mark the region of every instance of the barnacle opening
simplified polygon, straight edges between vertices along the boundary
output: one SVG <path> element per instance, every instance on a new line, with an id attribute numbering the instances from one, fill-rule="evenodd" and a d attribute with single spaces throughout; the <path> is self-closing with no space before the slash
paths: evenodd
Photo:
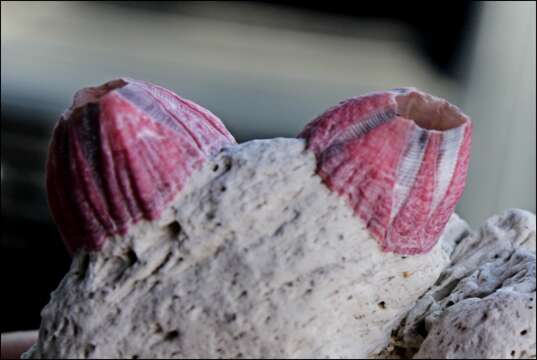
<path id="1" fill-rule="evenodd" d="M 397 112 L 400 116 L 413 121 L 420 127 L 424 129 L 444 131 L 455 128 L 467 122 L 468 118 L 455 106 L 445 100 L 426 94 L 414 89 L 406 89 L 394 98 L 397 104 Z"/>
<path id="2" fill-rule="evenodd" d="M 89 87 L 78 90 L 75 94 L 73 100 L 72 106 L 63 112 L 62 117 L 65 120 L 69 119 L 74 112 L 75 114 L 77 110 L 84 107 L 85 105 L 99 102 L 100 99 L 110 92 L 119 88 L 126 86 L 129 83 L 123 79 L 117 79 L 108 82 L 102 85 L 94 87 Z"/>
<path id="3" fill-rule="evenodd" d="M 76 92 L 74 98 L 73 103 L 70 110 L 72 111 L 76 109 L 84 106 L 89 103 L 96 103 L 103 97 L 110 92 L 119 88 L 121 88 L 127 85 L 126 81 L 122 79 L 117 79 L 108 82 L 102 85 L 94 87 L 90 87 L 84 88 Z"/>

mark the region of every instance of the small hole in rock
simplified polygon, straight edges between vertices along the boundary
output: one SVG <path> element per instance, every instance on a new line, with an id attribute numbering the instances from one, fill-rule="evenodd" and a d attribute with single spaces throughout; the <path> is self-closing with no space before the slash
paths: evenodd
<path id="1" fill-rule="evenodd" d="M 416 327 L 416 332 L 424 338 L 426 338 L 428 333 L 427 332 L 425 324 L 425 321 L 420 321 Z"/>
<path id="2" fill-rule="evenodd" d="M 234 313 L 226 313 L 225 315 L 224 313 L 224 318 L 227 323 L 228 323 L 232 322 L 236 320 L 236 314 Z"/>
<path id="3" fill-rule="evenodd" d="M 165 340 L 170 341 L 176 339 L 178 336 L 179 338 L 179 331 L 175 330 L 168 332 L 165 336 Z"/>
<path id="4" fill-rule="evenodd" d="M 167 226 L 167 230 L 172 237 L 176 237 L 180 234 L 182 230 L 181 226 L 178 221 L 174 221 L 168 225 Z"/>
<path id="5" fill-rule="evenodd" d="M 516 351 L 514 350 L 511 351 L 511 356 L 513 356 L 514 357 L 516 353 Z"/>
<path id="6" fill-rule="evenodd" d="M 214 172 L 218 171 L 219 167 L 219 166 L 217 163 L 215 166 L 214 164 L 213 171 Z"/>
<path id="7" fill-rule="evenodd" d="M 449 307 L 455 304 L 454 303 L 453 301 L 449 301 L 446 303 L 446 307 Z"/>
<path id="8" fill-rule="evenodd" d="M 226 186 L 222 186 L 220 189 L 221 192 L 225 192 L 227 190 Z"/>
<path id="9" fill-rule="evenodd" d="M 522 335 L 526 335 L 527 334 L 527 330 L 524 330 L 519 333 Z"/>
<path id="10" fill-rule="evenodd" d="M 94 351 L 96 347 L 95 345 L 90 343 L 85 347 L 84 354 L 85 357 L 89 357 Z"/>
<path id="11" fill-rule="evenodd" d="M 386 309 L 386 305 L 385 301 L 382 301 L 378 303 L 378 306 L 382 309 Z"/>
<path id="12" fill-rule="evenodd" d="M 134 250 L 130 249 L 129 249 L 126 254 L 127 260 L 128 265 L 131 266 L 138 261 L 138 258 Z"/>

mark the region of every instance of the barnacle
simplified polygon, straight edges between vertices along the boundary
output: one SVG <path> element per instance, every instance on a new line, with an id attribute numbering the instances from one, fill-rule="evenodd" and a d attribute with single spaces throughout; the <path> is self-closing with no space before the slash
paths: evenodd
<path id="1" fill-rule="evenodd" d="M 379 92 L 349 99 L 330 109 L 307 125 L 299 137 L 307 139 L 309 149 L 316 154 L 318 162 L 318 173 L 329 188 L 344 197 L 370 231 L 378 240 L 384 250 L 404 254 L 424 253 L 430 250 L 436 243 L 464 189 L 470 151 L 472 129 L 470 119 L 457 108 L 446 101 L 432 96 L 413 88 L 403 88 L 385 92 Z"/>
<path id="2" fill-rule="evenodd" d="M 154 220 L 183 187 L 194 170 L 200 167 L 204 160 L 228 144 L 236 142 L 218 118 L 206 109 L 163 88 L 146 82 L 124 78 L 111 81 L 101 86 L 82 89 L 75 94 L 73 104 L 61 117 L 55 128 L 49 150 L 47 169 L 47 192 L 52 215 L 68 248 L 73 252 L 79 248 L 98 249 L 108 236 L 125 233 L 130 225 L 142 219 Z"/>

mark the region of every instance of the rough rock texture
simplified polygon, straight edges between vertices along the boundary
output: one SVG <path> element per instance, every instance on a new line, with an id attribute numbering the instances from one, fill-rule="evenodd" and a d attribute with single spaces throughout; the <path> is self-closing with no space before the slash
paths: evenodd
<path id="1" fill-rule="evenodd" d="M 535 215 L 525 211 L 510 209 L 500 215 L 490 218 L 481 228 L 478 234 L 469 233 L 457 241 L 451 259 L 451 265 L 443 271 L 437 282 L 417 303 L 409 313 L 396 333 L 391 346 L 381 357 L 450 358 L 536 358 L 536 260 L 535 256 L 536 236 Z"/>
<path id="2" fill-rule="evenodd" d="M 330 191 L 316 174 L 316 160 L 313 152 L 305 151 L 305 141 L 296 139 L 275 139 L 263 141 L 254 141 L 226 148 L 191 177 L 183 190 L 158 221 L 137 223 L 127 235 L 109 239 L 99 252 L 78 252 L 71 268 L 42 312 L 42 323 L 38 342 L 25 356 L 29 358 L 65 358 L 110 357 L 114 358 L 225 357 L 365 357 L 380 350 L 388 344 L 391 332 L 448 265 L 453 245 L 468 229 L 464 221 L 453 215 L 439 243 L 427 254 L 407 256 L 384 252 L 342 197 Z"/>

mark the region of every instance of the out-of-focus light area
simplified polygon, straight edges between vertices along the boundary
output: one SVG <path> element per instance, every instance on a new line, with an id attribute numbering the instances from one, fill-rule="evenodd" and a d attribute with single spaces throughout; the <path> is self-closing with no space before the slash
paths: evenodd
<path id="1" fill-rule="evenodd" d="M 154 82 L 202 105 L 220 117 L 239 142 L 261 138 L 294 137 L 309 120 L 343 99 L 373 91 L 405 86 L 413 86 L 448 100 L 462 108 L 474 121 L 473 151 L 466 190 L 456 211 L 475 227 L 491 215 L 510 206 L 536 211 L 536 59 L 536 35 L 535 2 L 508 2 L 396 3 L 362 4 L 354 9 L 337 5 L 283 5 L 271 2 L 157 2 L 1 2 L 1 90 L 2 275 L 6 303 L 2 308 L 2 331 L 33 328 L 39 326 L 39 312 L 68 268 L 69 259 L 48 213 L 44 184 L 44 171 L 47 147 L 52 128 L 62 111 L 69 106 L 75 90 L 123 76 Z"/>

